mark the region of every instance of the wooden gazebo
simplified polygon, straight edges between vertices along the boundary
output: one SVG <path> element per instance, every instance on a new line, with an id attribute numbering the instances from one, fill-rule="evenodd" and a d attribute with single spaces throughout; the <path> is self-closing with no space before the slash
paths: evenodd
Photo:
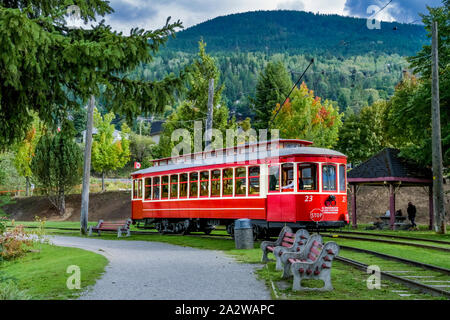
<path id="1" fill-rule="evenodd" d="M 399 150 L 390 148 L 386 148 L 371 158 L 348 172 L 348 180 L 351 190 L 352 227 L 357 228 L 357 215 L 356 204 L 358 187 L 363 185 L 389 187 L 390 219 L 390 226 L 394 230 L 395 222 L 395 195 L 399 188 L 404 187 L 412 187 L 421 186 L 428 187 L 429 195 L 429 223 L 431 230 L 433 225 L 433 204 L 432 187 L 433 183 L 431 170 L 423 167 L 407 159 L 399 157 Z"/>

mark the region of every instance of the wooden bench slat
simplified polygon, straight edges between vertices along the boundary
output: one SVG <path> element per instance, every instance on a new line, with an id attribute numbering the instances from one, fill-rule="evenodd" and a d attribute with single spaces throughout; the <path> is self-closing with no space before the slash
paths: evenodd
<path id="1" fill-rule="evenodd" d="M 294 243 L 295 239 L 295 238 L 284 237 L 283 239 L 283 243 L 284 242 Z"/>
<path id="2" fill-rule="evenodd" d="M 295 237 L 295 235 L 296 234 L 287 232 L 283 235 L 285 235 L 285 237 Z"/>

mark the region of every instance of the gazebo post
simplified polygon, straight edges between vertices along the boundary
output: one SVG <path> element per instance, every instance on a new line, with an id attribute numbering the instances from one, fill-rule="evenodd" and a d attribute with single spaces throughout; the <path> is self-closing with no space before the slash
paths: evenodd
<path id="1" fill-rule="evenodd" d="M 357 197 L 356 193 L 357 189 L 355 184 L 353 184 L 352 187 L 352 201 L 351 199 L 352 205 L 352 227 L 355 229 L 357 229 L 357 216 L 356 201 L 356 197 Z"/>
<path id="2" fill-rule="evenodd" d="M 393 184 L 390 184 L 390 222 L 390 226 L 392 230 L 395 230 L 395 188 Z"/>
<path id="3" fill-rule="evenodd" d="M 429 187 L 429 230 L 433 230 L 434 222 L 434 212 L 433 195 L 433 187 L 431 184 Z"/>

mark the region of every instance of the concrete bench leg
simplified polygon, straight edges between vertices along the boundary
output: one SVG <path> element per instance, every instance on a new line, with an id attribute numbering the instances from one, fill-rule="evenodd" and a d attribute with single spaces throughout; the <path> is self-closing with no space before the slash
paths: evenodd
<path id="1" fill-rule="evenodd" d="M 89 237 L 92 236 L 92 226 L 90 226 L 89 229 L 88 235 Z"/>
<path id="2" fill-rule="evenodd" d="M 283 267 L 283 273 L 282 277 L 283 279 L 287 279 L 291 277 L 292 276 L 291 269 L 291 265 L 290 263 L 286 263 Z"/>
<path id="3" fill-rule="evenodd" d="M 276 270 L 281 271 L 283 270 L 283 264 L 281 258 L 282 254 L 288 251 L 283 247 L 276 247 L 273 252 L 274 255 L 276 260 Z"/>
<path id="4" fill-rule="evenodd" d="M 268 256 L 268 251 L 266 248 L 264 251 L 263 249 L 262 262 L 265 263 L 269 262 L 269 260 L 267 254 Z"/>

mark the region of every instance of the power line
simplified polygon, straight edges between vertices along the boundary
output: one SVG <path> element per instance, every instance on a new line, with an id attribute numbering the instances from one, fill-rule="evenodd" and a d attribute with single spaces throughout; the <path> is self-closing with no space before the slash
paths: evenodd
<path id="1" fill-rule="evenodd" d="M 386 5 L 373 15 L 369 17 L 372 18 L 373 18 L 381 12 L 394 1 L 392 0 L 390 0 Z"/>
<path id="2" fill-rule="evenodd" d="M 269 127 L 270 127 L 274 121 L 284 105 L 285 105 L 289 98 L 291 94 L 300 82 L 307 71 L 311 66 L 314 62 L 314 57 L 310 62 L 308 66 L 295 84 L 290 91 L 282 105 L 278 109 L 275 115 L 271 121 L 270 120 Z"/>

